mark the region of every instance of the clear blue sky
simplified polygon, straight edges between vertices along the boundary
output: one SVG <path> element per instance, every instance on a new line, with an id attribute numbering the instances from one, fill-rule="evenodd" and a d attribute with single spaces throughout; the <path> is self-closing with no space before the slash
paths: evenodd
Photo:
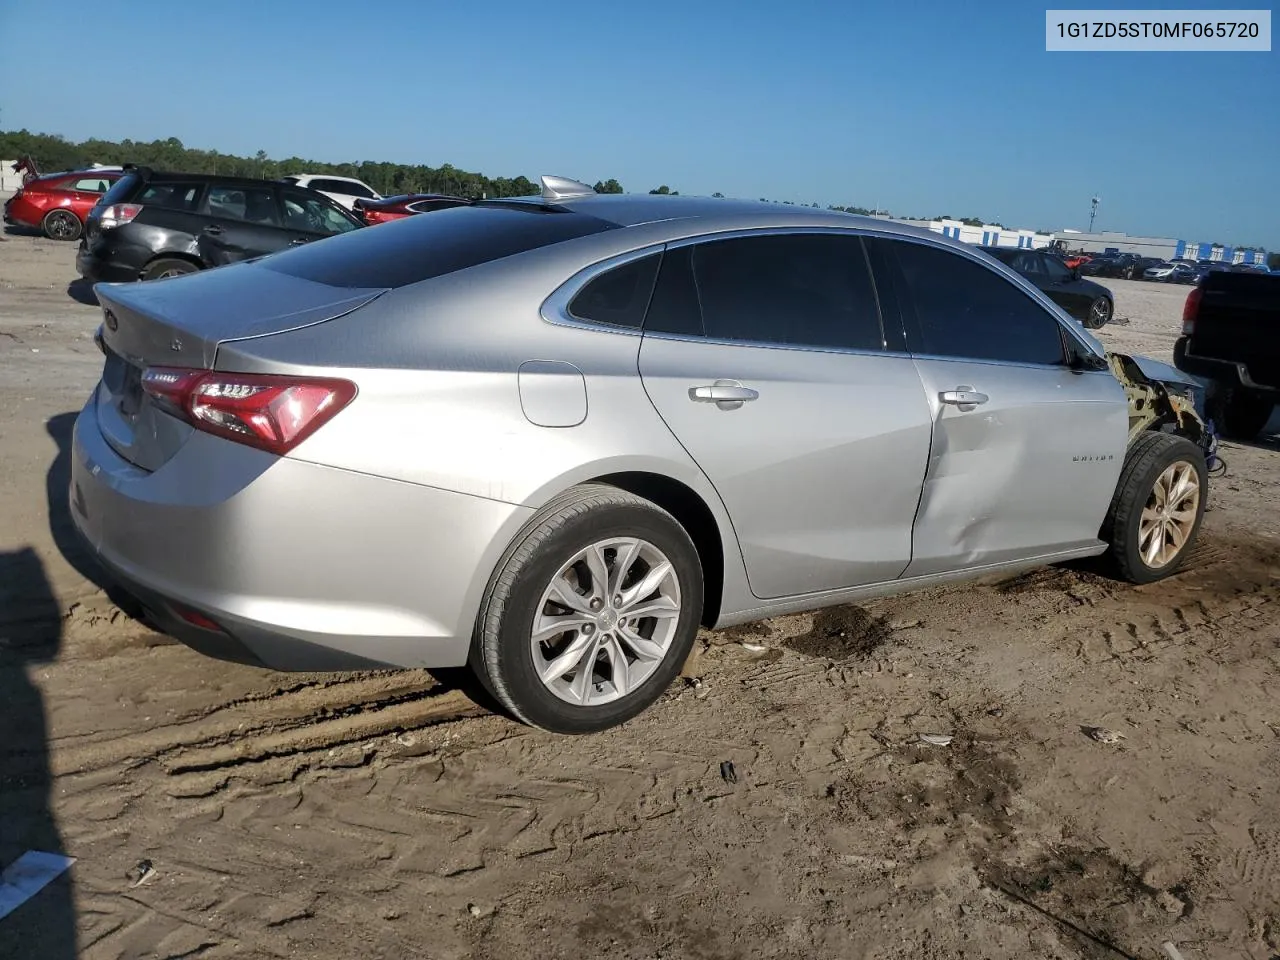
<path id="1" fill-rule="evenodd" d="M 1028 0 L 885 2 L 652 0 L 640 5 L 564 0 L 555 3 L 295 0 L 225 0 L 215 3 L 0 0 L 0 126 L 84 137 L 151 139 L 176 136 L 187 146 L 333 161 L 374 160 L 452 165 L 494 176 L 553 173 L 594 181 L 614 177 L 635 193 L 664 183 L 683 192 L 883 207 L 901 215 L 973 215 L 1031 228 L 1087 227 L 1090 195 L 1102 195 L 1097 228 L 1280 248 L 1280 53 L 1046 53 L 1045 6 Z M 1183 7 L 1249 7 L 1201 1 Z"/>

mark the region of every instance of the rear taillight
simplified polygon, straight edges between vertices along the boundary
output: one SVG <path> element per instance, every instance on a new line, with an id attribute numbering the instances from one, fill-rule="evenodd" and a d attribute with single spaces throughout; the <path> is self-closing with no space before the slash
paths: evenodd
<path id="1" fill-rule="evenodd" d="M 354 383 L 342 379 L 243 374 L 153 366 L 142 374 L 142 387 L 161 408 L 189 422 L 194 428 L 282 456 L 294 448 L 350 403 L 357 393 Z"/>
<path id="2" fill-rule="evenodd" d="M 107 207 L 103 210 L 99 224 L 101 230 L 112 229 L 129 223 L 142 211 L 142 204 L 118 203 Z"/>
<path id="3" fill-rule="evenodd" d="M 1193 335 L 1199 308 L 1203 293 L 1202 289 L 1197 286 L 1190 291 L 1185 302 L 1182 317 L 1182 335 L 1187 336 Z"/>

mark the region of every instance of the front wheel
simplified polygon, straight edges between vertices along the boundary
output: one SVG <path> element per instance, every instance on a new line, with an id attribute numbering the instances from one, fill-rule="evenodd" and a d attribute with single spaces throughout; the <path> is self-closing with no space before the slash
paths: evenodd
<path id="1" fill-rule="evenodd" d="M 692 648 L 702 614 L 703 578 L 698 553 L 686 531 L 669 513 L 647 500 L 604 484 L 583 484 L 556 498 L 539 512 L 505 554 L 486 593 L 477 622 L 471 657 L 473 669 L 497 700 L 521 721 L 558 733 L 590 733 L 621 724 L 648 708 L 670 685 Z"/>
<path id="2" fill-rule="evenodd" d="M 82 224 L 78 217 L 71 211 L 64 209 L 59 209 L 48 212 L 41 221 L 41 228 L 44 235 L 50 239 L 61 241 L 73 241 L 79 239 L 82 232 Z"/>
<path id="3" fill-rule="evenodd" d="M 1111 320 L 1113 308 L 1111 302 L 1107 297 L 1098 297 L 1091 304 L 1084 325 L 1090 329 L 1099 329 Z"/>
<path id="4" fill-rule="evenodd" d="M 1116 490 L 1102 530 L 1102 537 L 1110 544 L 1110 557 L 1124 579 L 1140 584 L 1157 581 L 1175 573 L 1197 538 L 1208 495 L 1206 462 L 1202 450 L 1188 439 L 1162 431 L 1142 434 L 1128 451 Z"/>

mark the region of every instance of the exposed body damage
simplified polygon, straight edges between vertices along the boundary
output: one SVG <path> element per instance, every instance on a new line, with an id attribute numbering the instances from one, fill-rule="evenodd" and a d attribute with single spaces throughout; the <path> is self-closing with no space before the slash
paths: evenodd
<path id="1" fill-rule="evenodd" d="M 1159 375 L 1164 366 L 1142 357 L 1142 364 L 1148 368 L 1145 372 L 1133 356 L 1108 352 L 1107 357 L 1111 370 L 1124 388 L 1129 404 L 1129 426 L 1127 442 L 1129 446 L 1146 431 L 1161 430 L 1184 436 L 1204 449 L 1208 467 L 1213 470 L 1220 462 L 1216 455 L 1217 441 L 1211 426 L 1196 409 L 1195 391 L 1199 388 L 1173 367 L 1168 367 L 1168 376 Z"/>

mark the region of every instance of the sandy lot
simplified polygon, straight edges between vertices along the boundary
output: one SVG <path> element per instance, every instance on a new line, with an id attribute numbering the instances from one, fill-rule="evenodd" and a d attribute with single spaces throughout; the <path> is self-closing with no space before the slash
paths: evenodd
<path id="1" fill-rule="evenodd" d="M 1280 956 L 1280 493 L 1280 442 L 1224 446 L 1230 473 L 1215 482 L 1201 545 L 1180 576 L 1142 589 L 1078 569 L 1056 569 L 704 635 L 684 679 L 654 708 L 625 728 L 587 739 L 546 736 L 492 714 L 449 683 L 421 674 L 283 675 L 209 661 L 132 621 L 109 602 L 71 536 L 64 504 L 70 422 L 99 375 L 100 357 L 90 339 L 99 313 L 74 282 L 74 247 L 11 233 L 0 236 L 0 866 L 33 848 L 77 857 L 73 870 L 0 923 L 2 958 L 575 958 L 1167 958 L 1160 944 L 1171 940 L 1188 960 Z M 1109 344 L 1168 360 L 1186 288 L 1115 281 L 1120 322 L 1102 332 Z M 1125 737 L 1099 744 L 1082 731 L 1099 724 Z M 953 735 L 947 747 L 919 743 L 920 732 Z"/>

